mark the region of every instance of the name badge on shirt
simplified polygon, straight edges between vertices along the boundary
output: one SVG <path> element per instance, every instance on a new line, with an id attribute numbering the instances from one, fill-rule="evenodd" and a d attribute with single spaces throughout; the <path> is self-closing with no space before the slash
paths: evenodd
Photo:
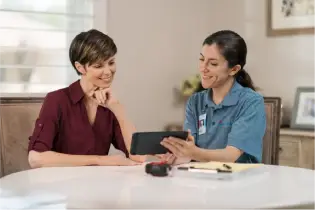
<path id="1" fill-rule="evenodd" d="M 205 134 L 206 132 L 206 114 L 203 114 L 199 116 L 198 127 L 199 135 Z"/>

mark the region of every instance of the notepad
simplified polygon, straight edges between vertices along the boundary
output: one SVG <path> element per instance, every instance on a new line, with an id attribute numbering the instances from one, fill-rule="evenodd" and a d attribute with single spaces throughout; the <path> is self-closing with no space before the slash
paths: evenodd
<path id="1" fill-rule="evenodd" d="M 181 165 L 181 167 L 191 167 L 203 169 L 218 170 L 216 169 L 225 170 L 230 170 L 233 172 L 238 172 L 246 170 L 252 168 L 256 168 L 261 166 L 264 164 L 254 164 L 240 163 L 222 162 L 210 161 L 212 162 L 195 162 Z M 229 169 L 223 165 L 224 164 L 231 168 Z"/>

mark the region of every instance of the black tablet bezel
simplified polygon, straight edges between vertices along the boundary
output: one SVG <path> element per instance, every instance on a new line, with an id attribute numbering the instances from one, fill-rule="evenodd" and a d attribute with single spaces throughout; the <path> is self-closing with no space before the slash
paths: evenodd
<path id="1" fill-rule="evenodd" d="M 175 137 L 181 139 L 185 141 L 186 140 L 188 136 L 188 132 L 186 131 L 160 131 L 156 132 L 137 132 L 132 135 L 132 139 L 130 153 L 132 155 L 149 155 L 164 154 L 170 151 L 161 145 L 160 142 L 164 139 L 162 138 L 171 137 Z"/>

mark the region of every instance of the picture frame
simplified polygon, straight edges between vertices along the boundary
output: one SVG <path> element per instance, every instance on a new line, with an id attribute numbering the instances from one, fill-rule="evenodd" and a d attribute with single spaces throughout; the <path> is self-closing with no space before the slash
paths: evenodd
<path id="1" fill-rule="evenodd" d="M 296 91 L 294 105 L 292 110 L 291 121 L 290 127 L 294 129 L 310 130 L 314 130 L 315 120 L 315 87 L 298 87 Z"/>
<path id="2" fill-rule="evenodd" d="M 310 34 L 314 34 L 314 0 L 267 0 L 267 36 L 282 36 L 289 35 Z"/>

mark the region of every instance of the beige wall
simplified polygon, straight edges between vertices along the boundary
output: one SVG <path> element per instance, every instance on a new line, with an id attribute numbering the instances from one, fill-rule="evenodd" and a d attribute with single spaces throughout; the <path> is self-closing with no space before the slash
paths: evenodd
<path id="1" fill-rule="evenodd" d="M 252 76 L 257 85 L 263 89 L 262 94 L 270 96 L 282 96 L 285 107 L 292 108 L 296 86 L 307 85 L 314 85 L 314 36 L 299 36 L 270 38 L 266 36 L 266 6 L 264 0 L 240 0 L 234 1 L 226 0 L 111 0 L 108 3 L 108 16 L 107 29 L 109 33 L 115 40 L 118 46 L 118 70 L 114 88 L 118 96 L 125 105 L 130 116 L 136 124 L 139 130 L 161 130 L 166 123 L 183 121 L 184 105 L 175 107 L 173 89 L 186 77 L 197 72 L 198 56 L 202 41 L 209 33 L 221 29 L 232 29 L 244 36 L 248 44 L 249 51 L 247 69 Z"/>
<path id="2" fill-rule="evenodd" d="M 242 21 L 246 24 L 243 34 L 246 39 L 249 48 L 248 63 L 248 69 L 257 85 L 263 89 L 262 93 L 267 96 L 278 96 L 282 97 L 285 110 L 285 120 L 287 121 L 291 116 L 290 110 L 294 104 L 295 91 L 298 86 L 314 86 L 314 35 L 287 36 L 273 37 L 266 37 L 266 3 L 262 0 L 256 1 L 244 0 L 238 2 L 243 2 L 244 11 L 244 15 L 237 25 L 243 25 Z M 237 3 L 233 6 L 237 7 Z"/>
<path id="3" fill-rule="evenodd" d="M 173 88 L 177 86 L 186 77 L 197 71 L 198 56 L 201 43 L 205 37 L 209 30 L 208 0 L 195 1 L 187 0 L 114 0 L 109 2 L 108 8 L 109 12 L 108 25 L 108 32 L 115 40 L 118 46 L 118 70 L 115 82 L 115 89 L 122 102 L 125 104 L 131 117 L 135 122 L 138 128 L 142 130 L 161 130 L 168 122 L 182 122 L 184 112 L 183 107 L 174 107 L 174 101 Z"/>

